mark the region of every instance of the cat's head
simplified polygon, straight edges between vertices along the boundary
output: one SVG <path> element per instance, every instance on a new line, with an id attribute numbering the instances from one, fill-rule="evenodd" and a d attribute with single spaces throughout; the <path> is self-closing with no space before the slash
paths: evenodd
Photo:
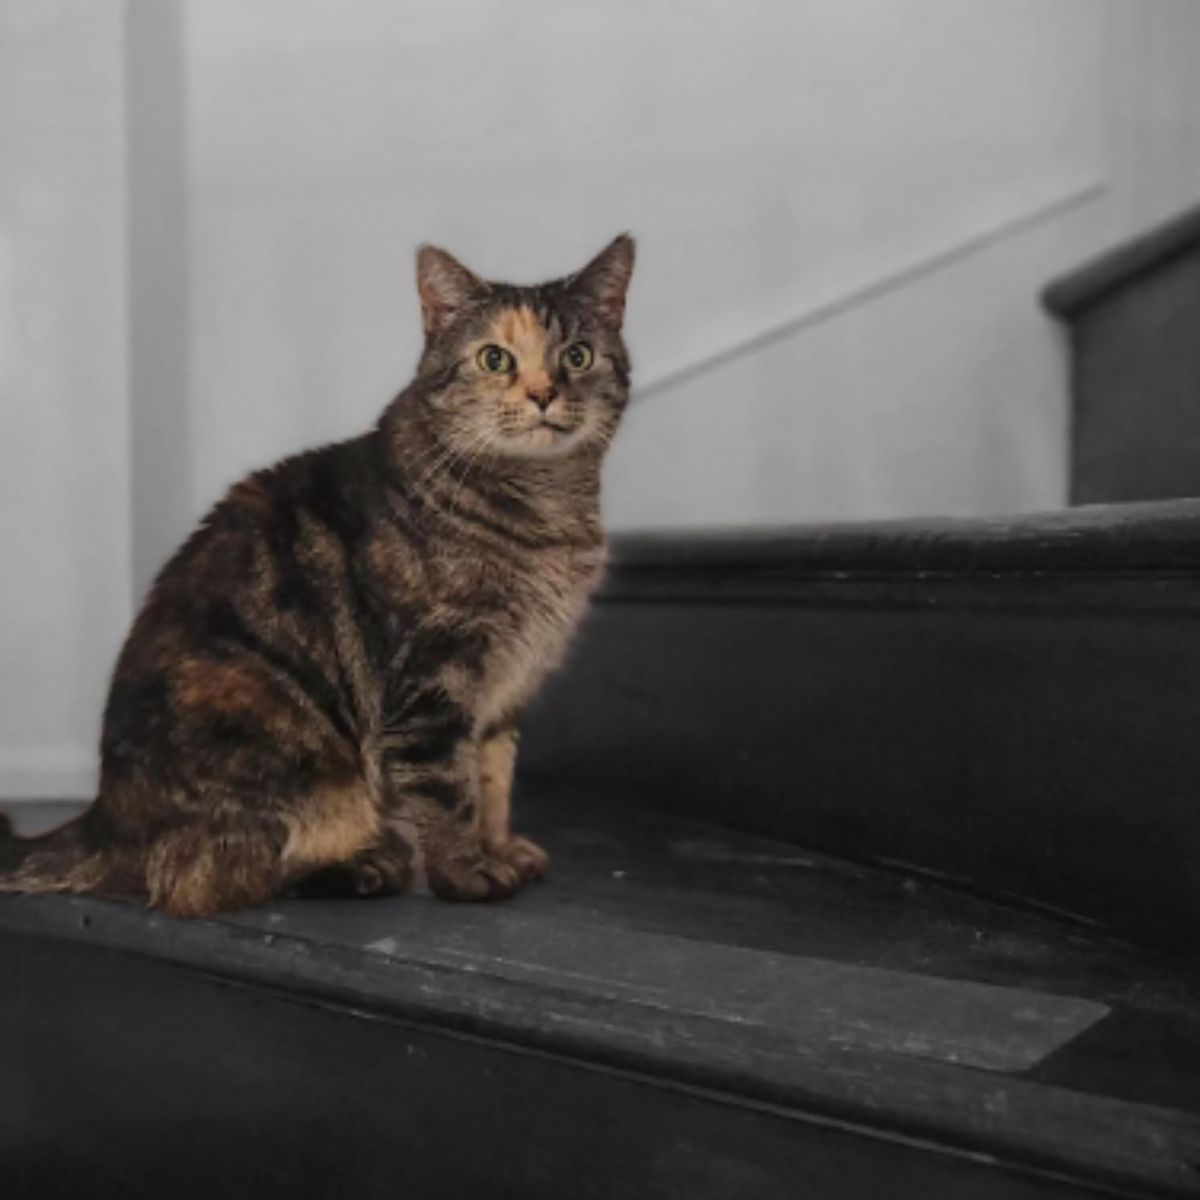
<path id="1" fill-rule="evenodd" d="M 526 287 L 483 281 L 444 250 L 426 246 L 418 252 L 417 275 L 426 343 L 418 373 L 426 400 L 436 411 L 445 437 L 464 451 L 526 457 L 562 456 L 589 445 L 603 447 L 610 440 L 629 397 L 629 361 L 621 333 L 626 293 L 634 263 L 634 241 L 622 234 L 577 273 L 546 284 Z"/>

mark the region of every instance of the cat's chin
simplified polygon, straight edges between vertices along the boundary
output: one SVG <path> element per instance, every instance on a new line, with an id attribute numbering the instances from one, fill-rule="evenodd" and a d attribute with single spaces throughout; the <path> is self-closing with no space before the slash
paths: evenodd
<path id="1" fill-rule="evenodd" d="M 504 451 L 515 457 L 545 458 L 562 456 L 576 447 L 582 437 L 582 428 L 563 430 L 543 424 L 527 430 L 517 435 L 510 435 L 504 438 L 501 444 Z"/>

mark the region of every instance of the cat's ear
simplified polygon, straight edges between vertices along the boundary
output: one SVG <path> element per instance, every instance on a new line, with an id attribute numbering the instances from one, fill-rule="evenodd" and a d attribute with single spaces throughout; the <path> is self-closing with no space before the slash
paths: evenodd
<path id="1" fill-rule="evenodd" d="M 584 298 L 597 309 L 614 325 L 619 327 L 623 319 L 627 291 L 635 260 L 635 242 L 629 234 L 622 234 L 615 239 L 580 271 L 568 280 L 569 289 Z"/>
<path id="2" fill-rule="evenodd" d="M 488 285 L 447 252 L 437 247 L 424 245 L 419 248 L 417 256 L 417 284 L 421 303 L 423 323 L 426 335 L 430 336 L 440 331 L 453 321 L 458 314 L 488 290 Z"/>

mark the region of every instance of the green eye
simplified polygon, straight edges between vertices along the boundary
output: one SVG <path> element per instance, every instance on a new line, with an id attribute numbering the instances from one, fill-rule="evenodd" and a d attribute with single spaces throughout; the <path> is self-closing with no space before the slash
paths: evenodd
<path id="1" fill-rule="evenodd" d="M 573 371 L 580 372 L 587 370 L 593 364 L 594 356 L 591 347 L 585 342 L 580 341 L 571 344 L 562 353 L 562 361 L 567 368 Z"/>
<path id="2" fill-rule="evenodd" d="M 515 360 L 510 352 L 495 344 L 489 344 L 482 347 L 477 353 L 476 360 L 481 369 L 489 373 L 496 374 L 511 372 L 515 365 Z"/>

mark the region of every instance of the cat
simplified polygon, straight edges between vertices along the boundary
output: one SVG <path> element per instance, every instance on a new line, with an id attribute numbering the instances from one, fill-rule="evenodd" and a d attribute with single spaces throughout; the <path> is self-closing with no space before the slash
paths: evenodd
<path id="1" fill-rule="evenodd" d="M 510 829 L 510 799 L 520 711 L 561 658 L 602 572 L 606 549 L 599 516 L 600 467 L 629 397 L 630 366 L 622 329 L 635 243 L 622 234 L 578 273 L 537 287 L 484 282 L 444 250 L 425 245 L 416 256 L 425 345 L 414 378 L 365 435 L 288 458 L 235 484 L 160 571 L 120 652 L 103 717 L 99 796 L 78 819 L 43 837 L 24 840 L 0 829 L 0 891 L 89 892 L 132 897 L 178 917 L 200 917 L 259 904 L 297 888 L 371 895 L 408 891 L 418 860 L 434 896 L 467 902 L 508 897 L 546 871 L 547 853 Z"/>

